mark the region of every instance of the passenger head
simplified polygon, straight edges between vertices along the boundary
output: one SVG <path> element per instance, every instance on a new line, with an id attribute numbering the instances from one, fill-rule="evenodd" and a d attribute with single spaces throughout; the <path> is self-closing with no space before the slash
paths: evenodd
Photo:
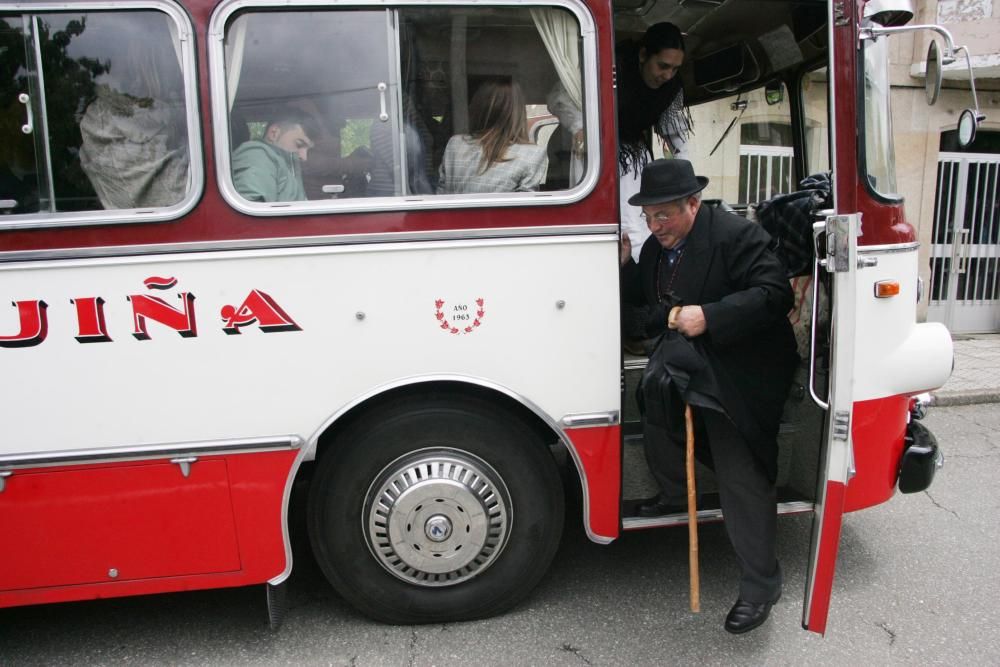
<path id="1" fill-rule="evenodd" d="M 308 151 L 313 147 L 314 143 L 311 137 L 318 135 L 313 127 L 313 123 L 307 115 L 297 110 L 287 109 L 280 112 L 268 123 L 263 137 L 265 142 L 283 150 L 298 156 L 301 161 L 307 161 Z"/>
<path id="2" fill-rule="evenodd" d="M 674 78 L 683 63 L 685 50 L 683 37 L 680 31 L 673 23 L 662 22 L 653 25 L 648 28 L 640 43 L 639 60 L 642 79 L 647 87 L 655 90 Z"/>
<path id="3" fill-rule="evenodd" d="M 506 161 L 505 155 L 508 147 L 516 143 L 528 143 L 526 109 L 524 98 L 519 85 L 513 81 L 490 80 L 480 85 L 473 96 L 470 105 L 470 135 L 482 144 L 483 154 L 480 163 L 479 173 L 483 173 L 496 163 Z"/>
<path id="4" fill-rule="evenodd" d="M 642 207 L 642 213 L 652 234 L 664 248 L 674 248 L 687 237 L 693 227 L 701 202 L 701 192 L 710 183 L 706 177 L 695 175 L 691 162 L 681 159 L 659 159 L 649 163 L 643 168 L 639 192 L 627 199 L 629 204 Z"/>
<path id="5" fill-rule="evenodd" d="M 697 212 L 701 204 L 701 193 L 696 193 L 685 197 L 663 203 L 647 205 L 642 207 L 642 214 L 651 233 L 664 248 L 674 248 L 687 237 L 693 226 Z"/>

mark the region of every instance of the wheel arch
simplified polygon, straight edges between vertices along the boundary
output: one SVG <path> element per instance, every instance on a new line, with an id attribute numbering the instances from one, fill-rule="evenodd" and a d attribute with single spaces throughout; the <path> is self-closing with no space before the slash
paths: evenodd
<path id="1" fill-rule="evenodd" d="M 435 392 L 443 401 L 450 397 L 462 398 L 472 396 L 494 404 L 522 422 L 540 436 L 548 446 L 556 445 L 568 455 L 582 494 L 583 524 L 590 539 L 602 543 L 611 541 L 592 532 L 590 524 L 590 504 L 587 479 L 579 454 L 568 436 L 555 420 L 532 401 L 507 387 L 490 381 L 468 376 L 447 376 L 437 375 L 410 378 L 376 388 L 347 404 L 329 418 L 308 441 L 303 457 L 303 461 L 316 461 L 336 450 L 337 436 L 353 422 L 378 411 L 381 406 L 404 397 Z"/>

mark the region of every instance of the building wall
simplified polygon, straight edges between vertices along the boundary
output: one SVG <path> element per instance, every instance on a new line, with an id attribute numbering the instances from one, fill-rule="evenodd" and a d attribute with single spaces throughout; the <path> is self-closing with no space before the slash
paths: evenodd
<path id="1" fill-rule="evenodd" d="M 915 227 L 920 244 L 920 271 L 926 285 L 930 285 L 930 249 L 937 184 L 937 164 L 941 132 L 955 129 L 961 111 L 973 105 L 964 58 L 945 68 L 944 87 L 936 104 L 930 108 L 926 103 L 923 74 L 926 68 L 926 50 L 933 33 L 922 31 L 893 37 L 890 59 L 893 88 L 893 126 L 898 184 L 905 201 L 907 220 Z M 951 32 L 956 45 L 968 46 L 975 76 L 980 110 L 987 118 L 980 128 L 984 130 L 1000 130 L 1000 26 L 1000 0 L 928 0 L 918 4 L 912 24 L 937 23 Z M 930 290 L 925 289 L 924 298 L 917 315 L 924 319 Z"/>

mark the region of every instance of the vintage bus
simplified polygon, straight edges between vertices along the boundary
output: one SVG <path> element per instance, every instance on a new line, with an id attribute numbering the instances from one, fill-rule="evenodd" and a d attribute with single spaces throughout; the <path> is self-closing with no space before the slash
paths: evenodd
<path id="1" fill-rule="evenodd" d="M 635 500 L 650 494 L 633 391 L 646 359 L 623 353 L 619 309 L 619 220 L 614 46 L 658 21 L 674 21 L 687 35 L 682 87 L 695 118 L 718 116 L 695 127 L 695 167 L 714 178 L 705 197 L 749 215 L 812 172 L 832 172 L 830 200 L 805 235 L 815 258 L 797 282 L 796 322 L 804 356 L 780 433 L 779 513 L 813 512 L 815 523 L 803 627 L 824 632 L 843 513 L 884 503 L 897 491 L 925 489 L 940 458 L 933 437 L 914 420 L 917 394 L 944 384 L 952 364 L 950 336 L 940 324 L 917 324 L 918 246 L 894 186 L 887 56 L 892 31 L 907 30 L 908 10 L 836 0 L 686 2 L 682 0 L 118 0 L 0 1 L 0 294 L 9 305 L 0 308 L 0 607 L 264 583 L 275 621 L 293 564 L 288 528 L 300 507 L 316 559 L 335 590 L 364 613 L 389 623 L 438 622 L 495 615 L 525 598 L 544 575 L 562 535 L 566 494 L 579 489 L 585 532 L 597 543 L 611 543 L 625 531 L 684 524 L 687 516 L 638 517 Z M 469 128 L 469 100 L 483 81 L 516 80 L 524 94 L 532 141 L 545 148 L 549 166 L 536 190 L 443 195 L 435 185 L 446 143 Z M 242 145 L 260 141 L 279 108 L 310 118 L 309 159 L 287 161 L 274 189 L 298 194 L 252 199 L 233 181 Z M 576 173 L 546 98 L 559 83 L 580 106 L 587 152 Z M 786 141 L 775 149 L 724 131 L 727 110 L 759 116 Z M 942 48 L 928 59 L 928 80 L 961 51 L 944 31 L 929 27 Z M 709 501 L 698 520 L 720 520 L 710 501 L 711 472 L 698 472 Z M 977 108 L 963 117 L 965 133 L 975 133 Z"/>

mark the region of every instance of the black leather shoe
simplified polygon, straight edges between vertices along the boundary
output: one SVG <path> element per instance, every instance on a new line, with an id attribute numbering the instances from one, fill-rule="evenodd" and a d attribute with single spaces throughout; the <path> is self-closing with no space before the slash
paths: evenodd
<path id="1" fill-rule="evenodd" d="M 661 495 L 644 500 L 637 506 L 637 516 L 645 518 L 650 518 L 663 516 L 671 514 L 687 514 L 688 510 L 686 505 L 672 504 L 666 502 Z"/>
<path id="2" fill-rule="evenodd" d="M 725 630 L 733 634 L 741 634 L 754 629 L 763 624 L 769 615 L 773 602 L 754 603 L 739 599 L 728 613 L 724 624 Z"/>

